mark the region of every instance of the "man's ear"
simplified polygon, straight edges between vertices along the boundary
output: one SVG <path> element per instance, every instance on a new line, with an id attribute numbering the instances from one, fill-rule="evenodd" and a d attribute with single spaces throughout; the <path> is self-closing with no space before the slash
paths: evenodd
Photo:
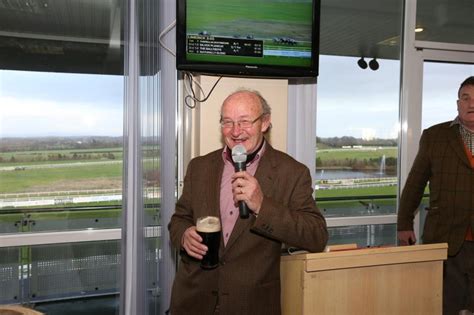
<path id="1" fill-rule="evenodd" d="M 262 121 L 262 132 L 265 133 L 269 131 L 272 127 L 271 120 L 271 116 L 266 116 L 268 117 L 264 117 Z"/>

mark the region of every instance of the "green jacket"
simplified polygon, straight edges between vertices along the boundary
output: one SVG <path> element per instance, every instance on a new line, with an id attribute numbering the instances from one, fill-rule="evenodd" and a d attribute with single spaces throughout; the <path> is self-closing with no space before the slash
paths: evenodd
<path id="1" fill-rule="evenodd" d="M 461 247 L 469 224 L 474 228 L 474 170 L 471 166 L 457 125 L 450 126 L 451 122 L 445 122 L 426 129 L 421 136 L 419 149 L 403 190 L 398 213 L 398 230 L 413 230 L 413 223 L 414 217 L 423 195 L 426 184 L 429 182 L 430 200 L 422 236 L 423 243 L 435 243 L 448 242 L 448 255 L 455 255 Z"/>

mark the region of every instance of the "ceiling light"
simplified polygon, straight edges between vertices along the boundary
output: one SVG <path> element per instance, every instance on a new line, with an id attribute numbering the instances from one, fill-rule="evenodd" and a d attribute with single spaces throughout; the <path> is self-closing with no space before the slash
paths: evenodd
<path id="1" fill-rule="evenodd" d="M 415 29 L 415 33 L 419 33 L 424 31 L 424 28 L 422 27 L 416 27 Z"/>
<path id="2" fill-rule="evenodd" d="M 376 60 L 376 58 L 373 58 L 369 63 L 369 65 L 370 69 L 374 71 L 379 69 L 379 64 Z"/>
<path id="3" fill-rule="evenodd" d="M 364 59 L 364 57 L 361 57 L 357 62 L 358 66 L 362 69 L 366 69 L 368 67 L 367 63 Z"/>

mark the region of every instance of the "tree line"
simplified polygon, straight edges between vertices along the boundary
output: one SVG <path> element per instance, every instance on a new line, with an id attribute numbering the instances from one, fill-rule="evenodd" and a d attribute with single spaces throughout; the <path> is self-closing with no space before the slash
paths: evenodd
<path id="1" fill-rule="evenodd" d="M 110 148 L 123 147 L 123 137 L 91 136 L 84 136 L 82 137 L 20 137 L 0 138 L 0 152 L 38 151 L 74 149 L 87 149 Z"/>
<path id="2" fill-rule="evenodd" d="M 357 145 L 366 146 L 398 146 L 398 139 L 384 139 L 376 138 L 368 140 L 366 139 L 358 138 L 347 136 L 342 137 L 327 137 L 329 138 L 316 137 L 316 146 L 323 144 L 324 145 L 333 148 L 341 148 L 344 146 L 353 146 Z"/>
<path id="3" fill-rule="evenodd" d="M 8 158 L 0 157 L 0 163 L 19 163 L 32 162 L 55 161 L 66 161 L 89 160 L 105 160 L 103 159 L 111 160 L 115 160 L 116 158 L 115 154 L 111 152 L 101 152 L 99 153 L 93 153 L 95 154 L 87 153 L 82 154 L 80 153 L 75 153 L 71 154 L 63 153 L 43 154 L 39 153 L 39 154 L 17 157 L 13 155 Z"/>

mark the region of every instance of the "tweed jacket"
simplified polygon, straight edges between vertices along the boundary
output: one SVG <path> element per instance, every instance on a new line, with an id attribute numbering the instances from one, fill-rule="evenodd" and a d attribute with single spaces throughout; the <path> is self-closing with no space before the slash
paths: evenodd
<path id="1" fill-rule="evenodd" d="M 422 236 L 423 243 L 433 243 L 448 242 L 448 255 L 455 255 L 461 247 L 469 224 L 474 228 L 474 200 L 473 196 L 474 180 L 474 170 L 471 166 L 465 151 L 464 144 L 457 125 L 450 126 L 451 122 L 445 122 L 426 129 L 421 136 L 419 150 L 402 192 L 398 215 L 398 230 L 413 230 L 413 222 L 415 213 L 420 203 L 427 182 L 429 182 L 430 200 Z"/>
<path id="2" fill-rule="evenodd" d="M 312 193 L 312 184 L 309 169 L 286 154 L 274 149 L 267 143 L 266 150 L 262 157 L 255 175 L 264 194 L 264 199 L 258 217 L 251 215 L 249 219 L 238 219 L 225 248 L 221 237 L 219 258 L 221 263 L 215 270 L 200 270 L 199 262 L 187 255 L 185 251 L 181 250 L 181 259 L 173 286 L 170 311 L 172 315 L 191 314 L 212 315 L 218 300 L 220 314 L 253 315 L 280 314 L 280 259 L 282 243 L 316 252 L 323 251 L 328 238 L 325 220 L 316 206 Z M 220 216 L 220 186 L 224 165 L 221 149 L 203 156 L 193 159 L 188 166 L 183 192 L 177 203 L 175 212 L 168 226 L 172 244 L 179 249 L 184 231 L 195 223 L 196 218 L 205 215 Z"/>

